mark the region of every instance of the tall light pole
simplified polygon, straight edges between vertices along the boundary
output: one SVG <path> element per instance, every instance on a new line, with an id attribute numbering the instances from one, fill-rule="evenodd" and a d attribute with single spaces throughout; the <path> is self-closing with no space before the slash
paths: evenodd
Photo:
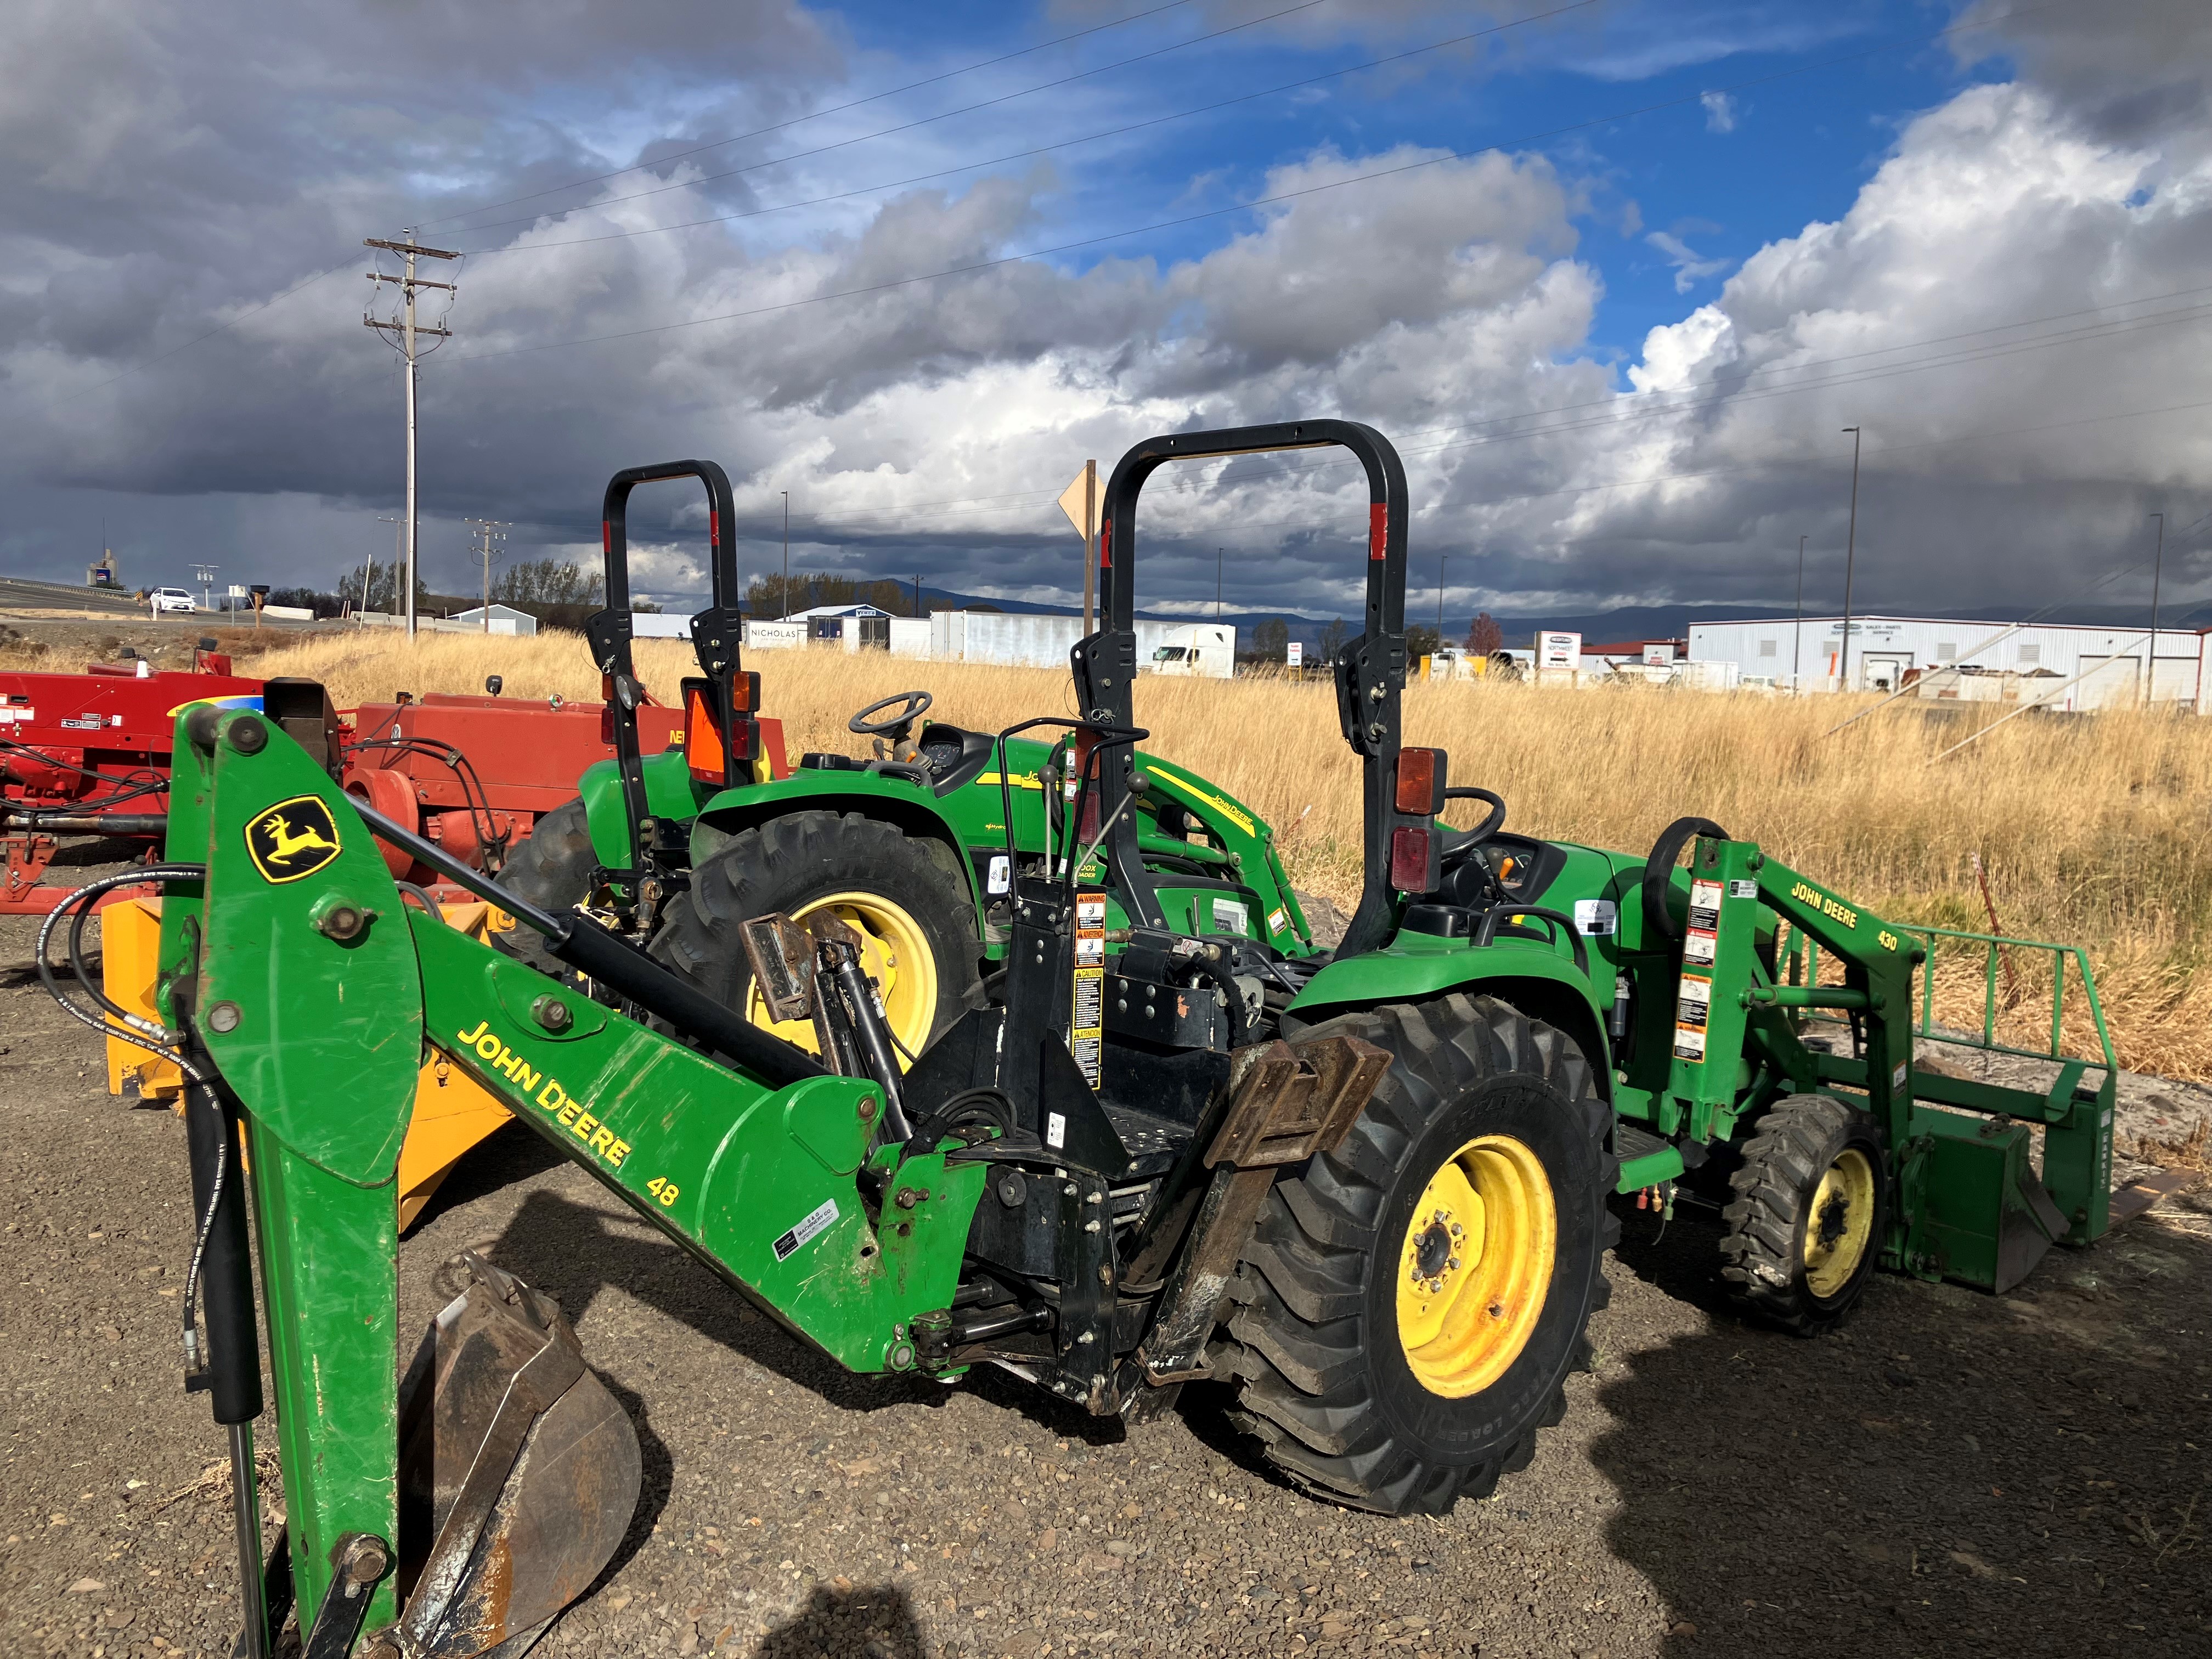
<path id="1" fill-rule="evenodd" d="M 1793 663 L 1792 683 L 1793 693 L 1802 694 L 1802 636 L 1803 581 L 1807 536 L 1801 534 L 1797 573 L 1795 633 L 1793 639 Z"/>
<path id="2" fill-rule="evenodd" d="M 783 556 L 781 595 L 781 619 L 787 620 L 789 607 L 789 491 L 785 490 L 781 492 L 784 505 Z"/>
<path id="3" fill-rule="evenodd" d="M 1216 616 L 1217 623 L 1220 621 L 1222 611 L 1222 593 L 1223 549 L 1217 546 L 1217 608 Z"/>
<path id="4" fill-rule="evenodd" d="M 1841 429 L 1854 436 L 1854 458 L 1847 541 L 1846 580 L 1844 605 L 1841 669 L 1841 689 L 1847 693 L 1850 689 L 1849 667 L 1849 649 L 1850 641 L 1852 582 L 1855 562 L 1856 500 L 1859 477 L 1860 454 L 1862 438 L 1860 427 L 1856 426 Z"/>
<path id="5" fill-rule="evenodd" d="M 2160 576 L 2162 570 L 2162 550 L 2165 514 L 2160 512 L 2148 515 L 2158 520 L 2157 539 L 2154 551 L 2154 586 L 2151 611 L 2151 637 L 2145 699 L 2146 707 L 2154 702 Z"/>

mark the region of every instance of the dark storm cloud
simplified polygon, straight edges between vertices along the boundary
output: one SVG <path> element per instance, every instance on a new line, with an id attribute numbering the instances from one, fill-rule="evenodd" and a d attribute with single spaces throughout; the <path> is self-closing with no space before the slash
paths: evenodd
<path id="1" fill-rule="evenodd" d="M 2083 73 L 2067 40 L 2007 39 L 2027 78 L 1967 90 L 1909 126 L 1846 215 L 1762 249 L 1705 306 L 1646 340 L 1626 392 L 1587 352 L 1603 288 L 1575 249 L 1582 186 L 1540 157 L 1316 153 L 1271 171 L 1261 209 L 1201 258 L 996 262 L 1067 237 L 1060 174 L 1050 165 L 724 228 L 632 235 L 752 203 L 750 181 L 701 178 L 781 150 L 756 141 L 678 155 L 847 94 L 837 34 L 793 5 L 415 6 L 165 8 L 33 3 L 11 37 L 45 72 L 1 87 L 0 263 L 16 302 L 0 310 L 1 473 L 21 507 L 0 535 L 12 567 L 76 562 L 91 504 L 144 503 L 133 523 L 163 554 L 289 563 L 279 580 L 316 579 L 385 549 L 400 467 L 391 352 L 362 327 L 362 238 L 410 222 L 467 248 L 453 342 L 425 367 L 423 464 L 430 569 L 459 580 L 461 516 L 511 520 L 514 555 L 593 556 L 599 489 L 617 466 L 698 453 L 730 467 L 749 571 L 780 559 L 782 492 L 792 492 L 795 564 L 1027 598 L 1074 591 L 1076 544 L 1051 501 L 1076 468 L 1151 433 L 1330 413 L 1372 421 L 1401 442 L 1413 481 L 1417 588 L 1449 557 L 1449 612 L 1684 599 L 1769 603 L 1790 592 L 1798 535 L 1812 537 L 1810 596 L 1840 558 L 1852 423 L 1867 429 L 1859 532 L 1863 602 L 1972 605 L 1993 593 L 2057 598 L 2207 474 L 2203 421 L 2133 416 L 2197 395 L 2187 323 L 1922 373 L 1931 340 L 2191 289 L 2212 258 L 2212 174 L 2190 128 L 2112 114 L 2130 57 Z M 1353 612 L 1364 500 L 1355 470 L 1316 462 L 1176 471 L 1146 493 L 1147 603 L 1210 604 L 1218 547 L 1232 605 Z M 698 586 L 696 504 L 673 489 L 636 503 L 641 585 L 671 595 Z M 2172 27 L 2154 83 L 2185 103 L 2191 16 L 2153 7 Z M 642 158 L 652 170 L 512 205 L 490 205 Z M 263 310 L 251 309 L 330 264 L 338 272 Z M 1364 16 L 1385 29 L 1425 9 L 1412 4 Z M 206 343 L 100 384 L 231 320 Z"/>

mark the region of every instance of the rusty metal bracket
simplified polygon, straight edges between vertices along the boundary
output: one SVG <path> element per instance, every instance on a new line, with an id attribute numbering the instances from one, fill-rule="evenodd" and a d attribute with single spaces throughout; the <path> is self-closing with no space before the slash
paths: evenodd
<path id="1" fill-rule="evenodd" d="M 1338 1144 L 1370 1097 L 1390 1063 L 1388 1052 L 1357 1038 L 1338 1036 L 1294 1044 L 1279 1040 L 1241 1049 L 1231 1059 L 1231 1107 L 1205 1158 L 1209 1167 L 1228 1163 L 1244 1169 L 1273 1168 L 1304 1160 Z"/>
<path id="2" fill-rule="evenodd" d="M 772 1021 L 781 1023 L 811 1018 L 814 1012 L 817 969 L 814 938 L 804 926 L 781 912 L 744 921 L 739 927 L 741 944 Z"/>
<path id="3" fill-rule="evenodd" d="M 1204 1161 L 1212 1170 L 1188 1237 L 1161 1299 L 1159 1314 L 1135 1358 L 1145 1382 L 1157 1387 L 1207 1376 L 1205 1349 L 1278 1168 L 1304 1161 L 1339 1145 L 1383 1077 L 1391 1059 L 1385 1050 L 1356 1038 L 1337 1036 L 1293 1044 L 1279 1040 L 1240 1049 L 1231 1057 L 1230 1105 Z"/>

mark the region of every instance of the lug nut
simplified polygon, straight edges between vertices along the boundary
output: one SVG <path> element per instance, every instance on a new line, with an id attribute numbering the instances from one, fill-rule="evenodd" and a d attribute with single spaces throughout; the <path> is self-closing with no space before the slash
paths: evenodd
<path id="1" fill-rule="evenodd" d="M 1461 1265 L 1460 1259 L 1455 1256 L 1449 1259 L 1446 1264 L 1447 1271 L 1457 1270 Z"/>

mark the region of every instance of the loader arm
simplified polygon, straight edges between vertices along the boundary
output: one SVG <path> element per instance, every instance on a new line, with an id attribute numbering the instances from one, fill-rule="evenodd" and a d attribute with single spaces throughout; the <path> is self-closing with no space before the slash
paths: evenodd
<path id="1" fill-rule="evenodd" d="M 2001 1291 L 2018 1283 L 2051 1243 L 2087 1245 L 2109 1228 L 2115 1066 L 2107 1041 L 2100 1058 L 2067 1060 L 2052 1046 L 2055 1079 L 2046 1087 L 2014 1087 L 1921 1069 L 1915 1060 L 1917 980 L 1928 970 L 1924 930 L 1891 923 L 1765 854 L 1753 843 L 1699 836 L 1689 871 L 1680 960 L 1672 966 L 1672 1044 L 1666 1084 L 1653 1103 L 1656 1127 L 1699 1145 L 1729 1139 L 1742 1115 L 1768 1103 L 1742 1092 L 1745 1060 L 1762 1056 L 1798 1089 L 1843 1093 L 1875 1119 L 1900 1197 L 1889 1211 L 1882 1257 L 1889 1267 Z M 1795 982 L 1770 972 L 1759 944 L 1768 912 L 1842 966 L 1843 983 Z M 1817 1012 L 1850 1017 L 1852 1052 L 1815 1053 L 1798 1040 L 1795 1020 Z M 1679 900 L 1683 884 L 1672 870 L 1647 872 L 1647 886 L 1656 904 L 1665 884 Z M 1662 1177 L 1674 1175 L 1672 1151 L 1650 1162 Z M 2032 1125 L 2042 1131 L 2040 1168 L 2032 1158 Z M 2093 1008 L 2095 988 L 2081 968 Z"/>
<path id="2" fill-rule="evenodd" d="M 399 1346 L 396 1309 L 396 1166 L 422 1063 L 434 1051 L 468 1072 L 520 1119 L 785 1326 L 852 1370 L 876 1373 L 914 1365 L 913 1316 L 951 1305 L 984 1167 L 875 1145 L 884 1097 L 868 1080 L 813 1074 L 779 1088 L 730 1068 L 404 906 L 362 818 L 323 767 L 262 716 L 229 712 L 179 729 L 171 855 L 206 866 L 201 893 L 180 892 L 163 908 L 161 1000 L 169 1021 L 203 1050 L 243 1124 L 279 1418 L 294 1577 L 305 1623 L 332 1583 L 332 1556 L 355 1534 L 384 1540 L 401 1559 Z M 394 1617 L 393 1577 L 377 1584 L 362 1629 L 374 1632 Z"/>

